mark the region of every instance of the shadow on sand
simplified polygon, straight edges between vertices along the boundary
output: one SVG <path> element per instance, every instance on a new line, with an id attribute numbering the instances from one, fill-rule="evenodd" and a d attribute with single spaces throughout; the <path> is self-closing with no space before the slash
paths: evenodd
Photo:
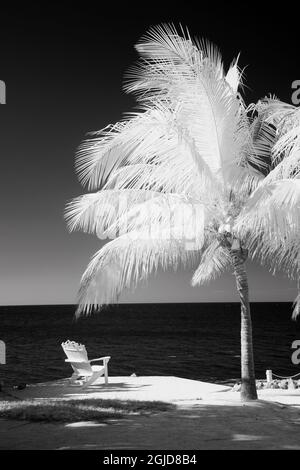
<path id="1" fill-rule="evenodd" d="M 52 424 L 30 423 L 20 426 L 16 422 L 0 420 L 0 449 L 7 449 L 161 449 L 180 450 L 193 449 L 300 449 L 299 435 L 300 431 L 300 411 L 287 405 L 259 401 L 248 405 L 221 405 L 202 403 L 191 405 L 181 405 L 175 410 L 148 416 L 131 416 L 121 420 L 115 419 L 103 424 L 91 421 L 66 424 Z"/>

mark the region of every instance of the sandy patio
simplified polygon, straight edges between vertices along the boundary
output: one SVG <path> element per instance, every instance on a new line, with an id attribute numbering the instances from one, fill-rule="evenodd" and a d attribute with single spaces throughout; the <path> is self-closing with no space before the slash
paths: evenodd
<path id="1" fill-rule="evenodd" d="M 201 399 L 208 394 L 230 390 L 230 387 L 176 377 L 168 376 L 142 376 L 116 377 L 109 377 L 109 383 L 104 385 L 102 377 L 93 385 L 86 388 L 76 385 L 69 385 L 68 379 L 31 385 L 25 389 L 20 391 L 14 390 L 12 394 L 19 398 L 42 398 L 57 397 L 74 399 L 87 398 L 103 398 L 131 400 L 144 400 L 148 401 L 158 400 L 170 402 L 176 402 L 182 400 L 194 400 Z"/>

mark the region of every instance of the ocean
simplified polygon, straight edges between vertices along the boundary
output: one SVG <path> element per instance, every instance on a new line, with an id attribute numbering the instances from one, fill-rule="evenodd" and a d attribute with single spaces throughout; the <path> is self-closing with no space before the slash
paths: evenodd
<path id="1" fill-rule="evenodd" d="M 64 362 L 65 356 L 60 344 L 68 339 L 85 344 L 90 358 L 110 355 L 109 375 L 167 375 L 220 383 L 232 383 L 240 377 L 240 315 L 239 304 L 234 303 L 164 304 L 122 304 L 109 307 L 97 314 L 74 320 L 75 305 L 0 307 L 0 339 L 5 341 L 7 349 L 7 365 L 0 365 L 0 380 L 9 385 L 16 385 L 20 383 L 33 383 L 67 377 L 71 375 L 71 366 Z M 255 361 L 257 378 L 264 378 L 266 369 L 272 369 L 274 373 L 285 376 L 300 373 L 300 365 L 294 365 L 291 360 L 292 342 L 300 338 L 300 319 L 296 321 L 291 320 L 292 304 L 286 303 L 252 303 L 252 313 Z"/>

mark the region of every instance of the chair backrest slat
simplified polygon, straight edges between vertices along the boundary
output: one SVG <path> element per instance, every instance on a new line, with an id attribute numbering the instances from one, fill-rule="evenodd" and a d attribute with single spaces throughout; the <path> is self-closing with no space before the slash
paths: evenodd
<path id="1" fill-rule="evenodd" d="M 66 342 L 62 343 L 62 347 L 66 355 L 70 361 L 79 362 L 85 362 L 89 364 L 88 362 L 88 358 L 86 349 L 84 345 L 76 343 L 77 342 L 67 340 Z"/>

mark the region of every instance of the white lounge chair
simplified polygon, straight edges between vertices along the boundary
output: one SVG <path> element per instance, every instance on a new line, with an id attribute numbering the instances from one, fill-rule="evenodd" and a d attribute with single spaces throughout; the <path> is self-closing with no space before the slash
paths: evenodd
<path id="1" fill-rule="evenodd" d="M 75 384 L 78 381 L 83 379 L 83 383 L 82 386 L 85 387 L 94 383 L 97 379 L 103 375 L 105 380 L 105 384 L 108 384 L 108 363 L 110 359 L 110 356 L 102 357 L 90 360 L 88 358 L 86 349 L 84 345 L 77 343 L 73 341 L 68 340 L 61 345 L 67 357 L 64 362 L 69 362 L 74 371 L 70 379 L 71 383 Z M 91 365 L 91 362 L 102 361 L 102 365 Z"/>

